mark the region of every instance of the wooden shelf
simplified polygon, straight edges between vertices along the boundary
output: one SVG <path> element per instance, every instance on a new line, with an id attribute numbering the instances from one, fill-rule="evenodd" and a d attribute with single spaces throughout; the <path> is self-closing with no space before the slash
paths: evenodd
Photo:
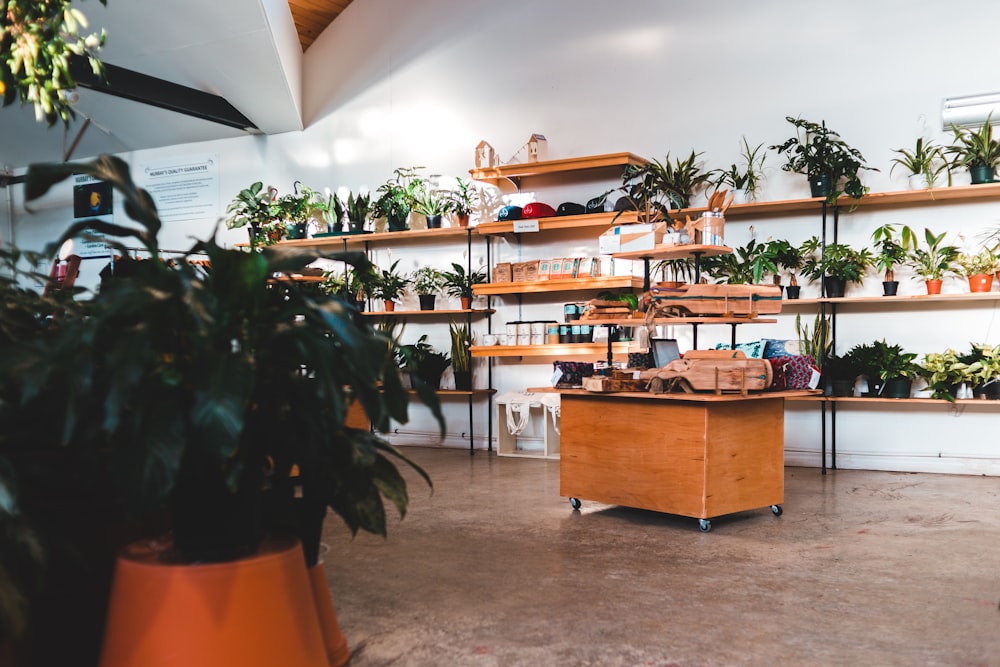
<path id="1" fill-rule="evenodd" d="M 360 314 L 370 317 L 400 317 L 423 316 L 450 316 L 463 314 L 482 315 L 486 315 L 495 313 L 495 309 L 460 309 L 448 310 L 437 309 L 433 310 L 406 310 L 384 311 L 365 311 Z"/>
<path id="2" fill-rule="evenodd" d="M 778 319 L 766 318 L 732 317 L 710 316 L 700 317 L 678 317 L 656 318 L 649 320 L 639 318 L 617 319 L 588 320 L 580 319 L 578 323 L 596 326 L 641 326 L 645 324 L 664 325 L 715 324 L 735 325 L 746 324 L 769 324 L 776 323 Z"/>
<path id="3" fill-rule="evenodd" d="M 492 395 L 496 393 L 496 389 L 475 389 L 470 391 L 450 389 L 438 389 L 435 393 L 439 396 L 467 396 L 478 397 Z M 416 395 L 416 391 L 411 389 L 406 392 L 412 395 Z"/>
<path id="4" fill-rule="evenodd" d="M 975 293 L 968 292 L 962 293 L 929 295 L 925 294 L 886 296 L 830 297 L 799 299 L 782 299 L 782 308 L 788 307 L 816 305 L 825 303 L 829 304 L 848 305 L 875 304 L 899 307 L 915 306 L 929 303 L 940 304 L 968 302 L 1000 301 L 1000 292 L 991 292 Z"/>
<path id="5" fill-rule="evenodd" d="M 607 355 L 608 346 L 606 341 L 599 342 L 534 345 L 511 345 L 471 346 L 471 353 L 473 357 L 511 357 L 534 356 L 560 356 L 564 355 L 578 357 L 588 355 Z M 612 344 L 612 353 L 617 354 L 627 354 L 630 342 L 620 342 Z"/>
<path id="6" fill-rule="evenodd" d="M 641 278 L 634 276 L 607 276 L 595 278 L 586 278 L 543 280 L 523 282 L 509 282 L 478 284 L 473 286 L 474 295 L 497 295 L 527 293 L 542 293 L 564 291 L 593 290 L 599 290 L 621 288 L 634 288 L 641 289 L 643 282 Z"/>
<path id="7" fill-rule="evenodd" d="M 789 400 L 832 402 L 849 404 L 853 403 L 860 404 L 925 405 L 956 406 L 977 406 L 1000 409 L 1000 401 L 984 399 L 958 399 L 953 402 L 945 399 L 923 398 L 896 398 L 874 397 L 841 397 L 816 395 L 818 396 L 789 397 Z"/>
<path id="8" fill-rule="evenodd" d="M 539 232 L 573 229 L 598 228 L 603 231 L 615 224 L 621 224 L 634 223 L 638 221 L 637 213 L 633 211 L 620 213 L 612 212 L 593 213 L 580 215 L 547 217 L 538 219 L 539 227 Z M 497 221 L 481 223 L 474 228 L 480 235 L 499 235 L 514 232 L 514 221 Z"/>
<path id="9" fill-rule="evenodd" d="M 514 180 L 520 178 L 599 169 L 623 168 L 629 165 L 641 166 L 648 163 L 647 159 L 628 152 L 609 154 L 505 165 L 470 170 L 471 177 L 477 180 L 495 182 L 502 180 Z"/>
<path id="10" fill-rule="evenodd" d="M 282 241 L 275 245 L 294 247 L 340 248 L 363 245 L 367 243 L 378 243 L 441 240 L 467 236 L 475 228 L 449 227 L 445 228 L 409 230 L 396 232 L 383 232 L 364 234 L 348 234 L 336 236 L 290 240 Z"/>
<path id="11" fill-rule="evenodd" d="M 648 250 L 613 253 L 611 256 L 616 259 L 645 260 L 675 259 L 693 257 L 697 255 L 701 257 L 709 257 L 729 254 L 733 252 L 732 248 L 725 246 L 704 245 L 698 244 L 684 244 L 678 245 L 661 246 Z"/>

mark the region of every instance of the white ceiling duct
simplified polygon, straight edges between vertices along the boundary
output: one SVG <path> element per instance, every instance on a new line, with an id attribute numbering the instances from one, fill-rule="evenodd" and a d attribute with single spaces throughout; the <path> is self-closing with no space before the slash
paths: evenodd
<path id="1" fill-rule="evenodd" d="M 980 126 L 992 115 L 993 122 L 1000 122 L 1000 93 L 985 94 L 948 98 L 944 99 L 942 105 L 942 129 L 947 130 L 953 126 L 964 127 Z"/>

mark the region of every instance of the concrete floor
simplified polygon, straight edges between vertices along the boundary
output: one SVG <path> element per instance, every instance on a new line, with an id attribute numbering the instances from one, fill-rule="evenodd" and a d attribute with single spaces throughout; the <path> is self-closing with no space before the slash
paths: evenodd
<path id="1" fill-rule="evenodd" d="M 522 666 L 876 665 L 1000 665 L 1000 480 L 995 478 L 839 470 L 822 477 L 818 469 L 786 468 L 784 515 L 777 518 L 766 508 L 713 519 L 711 533 L 699 532 L 698 520 L 588 502 L 576 513 L 559 493 L 559 462 L 508 458 L 451 449 L 405 448 L 405 452 L 427 470 L 434 482 L 433 494 L 410 473 L 411 508 L 403 521 L 390 520 L 388 540 L 364 534 L 352 539 L 338 517 L 327 518 L 327 571 L 342 628 L 353 652 L 350 667 L 401 666 Z"/>

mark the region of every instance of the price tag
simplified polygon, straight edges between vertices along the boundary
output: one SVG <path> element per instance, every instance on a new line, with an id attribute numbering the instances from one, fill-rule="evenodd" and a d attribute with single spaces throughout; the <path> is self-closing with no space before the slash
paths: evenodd
<path id="1" fill-rule="evenodd" d="M 550 379 L 551 386 L 556 386 L 562 378 L 563 374 L 563 370 L 557 367 L 554 371 Z"/>
<path id="2" fill-rule="evenodd" d="M 528 219 L 526 220 L 516 220 L 513 224 L 513 231 L 516 233 L 535 232 L 539 231 L 539 219 Z"/>

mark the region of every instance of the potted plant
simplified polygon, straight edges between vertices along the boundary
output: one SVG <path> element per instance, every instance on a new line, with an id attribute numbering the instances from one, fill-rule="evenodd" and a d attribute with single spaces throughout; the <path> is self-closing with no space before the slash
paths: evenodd
<path id="1" fill-rule="evenodd" d="M 446 354 L 436 351 L 427 341 L 427 334 L 420 336 L 416 343 L 398 345 L 396 352 L 396 358 L 399 368 L 410 375 L 412 385 L 415 390 L 426 391 L 437 391 L 440 386 L 441 377 L 451 361 Z"/>
<path id="2" fill-rule="evenodd" d="M 983 248 L 977 253 L 959 253 L 955 258 L 955 264 L 958 273 L 967 277 L 969 286 L 970 292 L 989 292 L 992 286 L 993 274 L 998 270 L 998 260 L 993 251 L 987 248 Z"/>
<path id="3" fill-rule="evenodd" d="M 869 249 L 857 250 L 846 244 L 834 243 L 824 245 L 814 236 L 803 243 L 802 250 L 805 257 L 801 272 L 811 280 L 822 280 L 824 295 L 828 297 L 843 297 L 848 283 L 862 283 L 866 272 L 873 265 L 874 257 Z"/>
<path id="4" fill-rule="evenodd" d="M 480 201 L 480 192 L 473 181 L 459 178 L 456 181 L 456 188 L 448 193 L 450 204 L 450 209 L 456 216 L 459 227 L 468 227 L 470 218 L 472 212 L 478 205 Z"/>
<path id="5" fill-rule="evenodd" d="M 691 281 L 694 275 L 694 262 L 692 258 L 675 258 L 660 260 L 653 268 L 653 272 L 660 272 L 661 280 L 657 285 L 661 287 L 677 287 Z"/>
<path id="6" fill-rule="evenodd" d="M 951 168 L 964 167 L 969 169 L 972 184 L 991 183 L 995 181 L 996 169 L 997 165 L 1000 161 L 1000 140 L 993 138 L 991 114 L 978 130 L 953 126 L 954 141 L 951 145 L 945 148 L 945 152 L 953 156 L 951 163 Z"/>
<path id="7" fill-rule="evenodd" d="M 313 191 L 308 188 L 302 187 L 300 182 L 296 180 L 292 193 L 287 194 L 275 200 L 274 205 L 276 213 L 286 228 L 283 238 L 294 239 L 304 239 L 307 235 L 307 226 L 313 215 L 314 210 Z"/>
<path id="8" fill-rule="evenodd" d="M 798 118 L 785 117 L 796 128 L 796 134 L 781 144 L 769 147 L 786 156 L 786 163 L 781 167 L 785 171 L 808 175 L 812 197 L 825 197 L 828 204 L 834 204 L 842 192 L 858 200 L 870 189 L 861 182 L 859 172 L 864 169 L 878 171 L 866 165 L 863 155 L 844 141 L 839 134 L 825 126 L 825 122 L 817 123 Z"/>
<path id="9" fill-rule="evenodd" d="M 703 269 L 707 274 L 716 278 L 721 282 L 731 284 L 761 284 L 766 273 L 778 273 L 778 268 L 772 255 L 768 253 L 768 247 L 766 243 L 757 243 L 755 239 L 751 239 L 746 245 L 735 248 L 732 253 L 703 258 L 702 263 Z"/>
<path id="10" fill-rule="evenodd" d="M 1000 346 L 991 346 L 987 344 L 972 344 L 970 354 L 965 356 L 960 359 L 969 364 L 969 373 L 974 397 L 993 400 L 1000 400 Z"/>
<path id="11" fill-rule="evenodd" d="M 408 229 L 407 220 L 417 193 L 424 187 L 424 179 L 417 173 L 422 167 L 395 168 L 393 178 L 387 181 L 376 190 L 376 196 L 372 205 L 372 214 L 377 218 L 386 218 L 388 231 L 404 231 Z"/>
<path id="12" fill-rule="evenodd" d="M 399 260 L 395 260 L 388 269 L 375 268 L 375 275 L 372 288 L 372 296 L 383 301 L 385 312 L 391 312 L 395 310 L 396 301 L 409 284 L 409 279 L 397 271 Z"/>
<path id="13" fill-rule="evenodd" d="M 842 356 L 831 354 L 824 359 L 822 366 L 822 373 L 829 391 L 830 395 L 838 397 L 848 397 L 853 396 L 857 377 L 863 373 L 856 360 L 851 356 L 846 354 Z"/>
<path id="14" fill-rule="evenodd" d="M 809 356 L 816 362 L 817 368 L 821 371 L 825 371 L 824 362 L 833 352 L 833 342 L 830 335 L 831 327 L 830 317 L 825 317 L 819 312 L 815 317 L 812 328 L 802 324 L 800 314 L 795 315 L 794 326 L 799 343 L 800 354 Z"/>
<path id="15" fill-rule="evenodd" d="M 488 283 L 488 277 L 485 270 L 472 271 L 468 273 L 462 265 L 454 262 L 451 265 L 453 270 L 441 272 L 442 286 L 448 295 L 460 298 L 462 310 L 469 310 L 474 293 L 473 285 Z"/>
<path id="16" fill-rule="evenodd" d="M 470 348 L 473 343 L 470 328 L 467 323 L 459 323 L 451 322 L 449 326 L 451 341 L 451 363 L 455 380 L 455 389 L 462 391 L 472 391 L 472 379 L 471 356 Z"/>
<path id="17" fill-rule="evenodd" d="M 443 216 L 450 211 L 451 203 L 449 196 L 449 191 L 445 190 L 432 188 L 429 183 L 425 182 L 414 197 L 411 210 L 426 217 L 427 229 L 440 228 Z"/>
<path id="18" fill-rule="evenodd" d="M 406 422 L 408 399 L 394 361 L 394 342 L 379 335 L 339 299 L 318 300 L 298 282 L 272 280 L 272 275 L 290 275 L 321 256 L 314 249 L 270 246 L 257 253 L 226 248 L 206 239 L 168 263 L 155 260 L 136 261 L 127 275 L 115 277 L 89 300 L 67 310 L 29 338 L 2 334 L 0 485 L 28 511 L 18 522 L 41 535 L 47 525 L 32 513 L 36 493 L 54 494 L 44 504 L 62 501 L 63 511 L 76 518 L 79 505 L 87 507 L 88 532 L 69 528 L 67 534 L 98 542 L 128 526 L 127 534 L 157 538 L 152 556 L 173 566 L 189 562 L 231 563 L 255 556 L 266 535 L 291 535 L 307 547 L 302 565 L 316 568 L 322 518 L 329 505 L 352 529 L 385 534 L 384 496 L 403 513 L 407 504 L 405 482 L 392 462 L 409 460 L 379 436 L 393 420 Z M 133 222 L 78 221 L 53 245 L 98 230 L 121 252 L 125 241 L 158 258 L 161 223 L 151 196 L 133 184 L 125 161 L 106 156 L 89 163 L 32 166 L 26 175 L 25 200 L 32 201 L 77 172 L 114 184 Z M 370 419 L 373 430 L 346 427 L 347 408 L 356 400 Z M 92 506 L 93 499 L 77 490 L 97 483 L 107 504 Z M 430 405 L 443 430 L 443 421 L 434 392 L 422 391 L 419 398 Z M 368 262 L 361 253 L 333 256 L 361 268 Z M 86 477 L 63 491 L 52 481 Z"/>
<path id="19" fill-rule="evenodd" d="M 337 219 L 347 218 L 349 232 L 353 234 L 364 233 L 364 227 L 368 219 L 370 204 L 370 194 L 359 192 L 356 196 L 353 192 L 348 191 L 346 198 L 341 198 L 336 194 L 334 207 Z"/>
<path id="20" fill-rule="evenodd" d="M 410 280 L 413 290 L 418 296 L 421 310 L 434 310 L 436 297 L 437 293 L 440 291 L 444 284 L 444 278 L 441 271 L 429 265 L 425 265 L 417 268 L 410 276 Z"/>
<path id="21" fill-rule="evenodd" d="M 876 252 L 874 262 L 877 269 L 884 272 L 883 277 L 883 296 L 893 296 L 897 294 L 899 284 L 894 275 L 894 268 L 906 260 L 908 249 L 913 247 L 916 241 L 909 227 L 902 228 L 900 240 L 897 240 L 897 230 L 893 224 L 885 224 L 874 230 L 871 239 L 876 248 Z"/>
<path id="22" fill-rule="evenodd" d="M 371 265 L 363 266 L 353 266 L 347 263 L 343 270 L 333 270 L 325 272 L 319 288 L 322 293 L 339 298 L 359 311 L 363 310 L 366 297 L 373 295 L 378 276 Z"/>
<path id="23" fill-rule="evenodd" d="M 240 191 L 227 207 L 226 211 L 227 217 L 226 222 L 229 229 L 239 228 L 249 226 L 249 240 L 252 248 L 274 244 L 284 238 L 284 231 L 279 221 L 279 211 L 275 201 L 277 197 L 277 190 L 269 185 L 266 189 L 261 181 L 257 181 Z"/>
<path id="24" fill-rule="evenodd" d="M 653 176 L 653 186 L 661 191 L 670 202 L 673 208 L 682 209 L 690 207 L 692 198 L 699 189 L 711 182 L 713 173 L 704 171 L 698 159 L 702 154 L 692 150 L 689 156 L 683 159 L 677 158 L 671 162 L 669 152 L 662 163 L 655 160 L 651 161 L 649 167 L 650 172 Z"/>
<path id="25" fill-rule="evenodd" d="M 896 167 L 901 167 L 908 172 L 908 189 L 926 189 L 934 187 L 938 178 L 942 172 L 947 175 L 948 185 L 951 185 L 951 176 L 943 147 L 938 146 L 931 140 L 918 137 L 912 150 L 902 148 L 892 150 L 901 157 L 893 158 L 890 176 Z"/>
<path id="26" fill-rule="evenodd" d="M 927 381 L 928 387 L 932 392 L 931 398 L 947 400 L 953 402 L 958 398 L 965 398 L 971 396 L 971 390 L 967 389 L 969 383 L 973 381 L 974 370 L 970 369 L 970 365 L 960 359 L 958 353 L 950 348 L 942 352 L 926 353 L 917 365 L 917 373 Z"/>
<path id="27" fill-rule="evenodd" d="M 918 368 L 915 363 L 916 354 L 904 352 L 901 346 L 897 344 L 890 345 L 883 339 L 872 344 L 874 354 L 873 367 L 867 371 L 879 377 L 881 387 L 877 395 L 888 398 L 908 398 L 910 394 L 912 379 L 917 373 Z"/>
<path id="28" fill-rule="evenodd" d="M 797 271 L 803 267 L 804 258 L 801 248 L 797 247 L 782 239 L 776 239 L 766 242 L 766 253 L 772 260 L 775 266 L 789 274 L 789 285 L 785 286 L 784 290 L 788 299 L 794 300 L 799 298 L 800 288 L 797 282 Z M 775 273 L 776 283 L 780 284 L 780 273 Z"/>
<path id="29" fill-rule="evenodd" d="M 763 179 L 763 167 L 766 157 L 763 144 L 758 144 L 755 148 L 750 147 L 745 137 L 741 137 L 742 145 L 741 152 L 742 164 L 733 164 L 727 169 L 717 171 L 713 184 L 717 189 L 725 187 L 731 189 L 735 194 L 735 203 L 743 203 L 756 200 L 759 195 Z"/>
<path id="30" fill-rule="evenodd" d="M 940 294 L 943 276 L 954 270 L 958 249 L 951 245 L 944 245 L 945 232 L 936 236 L 929 228 L 925 228 L 924 236 L 926 248 L 918 246 L 915 240 L 908 253 L 908 262 L 914 269 L 917 274 L 925 280 L 928 294 Z"/>

